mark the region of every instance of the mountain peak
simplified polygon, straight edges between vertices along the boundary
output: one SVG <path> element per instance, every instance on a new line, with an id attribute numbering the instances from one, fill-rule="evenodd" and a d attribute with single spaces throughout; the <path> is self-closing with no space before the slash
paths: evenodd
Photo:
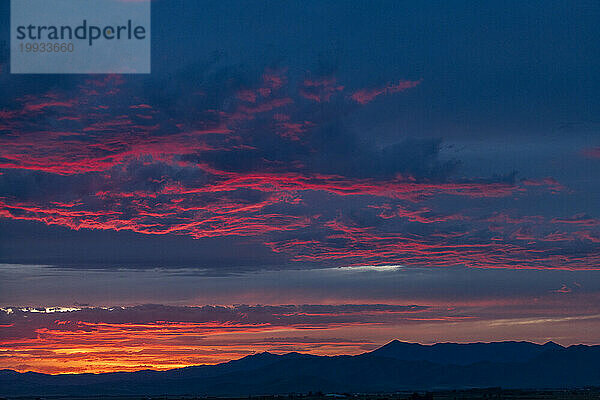
<path id="1" fill-rule="evenodd" d="M 271 353 L 267 351 L 262 351 L 264 352 L 256 352 L 256 353 L 245 356 L 244 359 L 248 358 L 257 359 L 264 359 L 277 357 L 278 355 Z"/>
<path id="2" fill-rule="evenodd" d="M 1 369 L 0 371 L 0 375 L 18 375 L 19 373 L 19 372 L 9 369 Z"/>
<path id="3" fill-rule="evenodd" d="M 404 346 L 424 346 L 418 343 L 414 343 L 401 341 L 397 339 L 395 339 L 391 341 L 380 347 L 380 349 L 393 347 Z"/>
<path id="4" fill-rule="evenodd" d="M 543 346 L 543 347 L 548 348 L 554 349 L 565 348 L 559 344 L 556 343 L 552 341 L 547 341 Z"/>

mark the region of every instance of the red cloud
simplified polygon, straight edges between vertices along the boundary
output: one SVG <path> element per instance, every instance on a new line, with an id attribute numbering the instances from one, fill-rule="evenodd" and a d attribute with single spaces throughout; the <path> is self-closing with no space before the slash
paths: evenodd
<path id="1" fill-rule="evenodd" d="M 600 158 L 600 147 L 596 147 L 592 148 L 586 149 L 583 151 L 583 155 L 586 157 L 591 158 Z"/>
<path id="2" fill-rule="evenodd" d="M 344 86 L 337 84 L 335 77 L 330 77 L 328 78 L 317 79 L 313 80 L 309 79 L 304 80 L 303 84 L 299 91 L 301 96 L 305 98 L 319 103 L 324 102 L 328 102 L 335 93 L 343 91 Z"/>
<path id="3" fill-rule="evenodd" d="M 399 92 L 415 87 L 423 81 L 421 80 L 417 81 L 401 81 L 396 84 L 389 84 L 385 87 L 372 89 L 362 89 L 355 92 L 351 95 L 352 100 L 360 104 L 366 104 L 372 101 L 377 97 L 384 94 L 391 94 Z"/>

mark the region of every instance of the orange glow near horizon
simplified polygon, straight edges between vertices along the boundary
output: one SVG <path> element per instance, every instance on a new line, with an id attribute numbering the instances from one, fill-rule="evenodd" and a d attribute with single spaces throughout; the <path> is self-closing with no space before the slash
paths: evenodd
<path id="1" fill-rule="evenodd" d="M 509 308 L 504 301 L 493 305 L 476 302 L 469 307 L 451 306 L 354 305 L 222 306 L 196 306 L 178 307 L 154 305 L 108 309 L 100 307 L 76 308 L 54 307 L 0 309 L 4 319 L 0 325 L 0 367 L 21 372 L 31 371 L 51 374 L 70 373 L 98 373 L 149 369 L 164 370 L 204 364 L 217 364 L 264 351 L 278 354 L 296 352 L 325 356 L 354 355 L 370 351 L 394 339 L 417 343 L 525 340 L 543 344 L 551 340 L 563 345 L 578 344 L 598 344 L 597 332 L 600 326 L 600 315 L 593 303 L 573 314 L 568 308 L 558 314 L 552 303 L 528 307 L 520 304 Z"/>
<path id="2" fill-rule="evenodd" d="M 272 335 L 304 334 L 302 326 L 285 328 L 268 324 L 196 323 L 180 322 L 162 322 L 142 324 L 78 323 L 80 329 L 72 331 L 61 331 L 60 327 L 35 329 L 36 338 L 0 340 L 0 352 L 4 355 L 0 361 L 0 368 L 9 368 L 20 372 L 31 371 L 53 374 L 64 373 L 97 373 L 123 371 L 133 371 L 144 369 L 164 370 L 202 364 L 215 364 L 228 361 L 259 352 L 267 351 L 278 352 L 300 351 L 317 355 L 356 354 L 366 351 L 360 347 L 370 342 L 362 342 L 331 340 L 311 340 L 305 337 L 303 342 L 295 343 L 287 341 L 285 337 L 278 339 Z"/>

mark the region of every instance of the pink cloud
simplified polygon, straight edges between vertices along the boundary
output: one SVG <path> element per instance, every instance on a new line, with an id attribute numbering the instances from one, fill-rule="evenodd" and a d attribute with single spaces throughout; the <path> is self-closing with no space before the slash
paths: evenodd
<path id="1" fill-rule="evenodd" d="M 408 89 L 413 88 L 419 85 L 423 80 L 419 80 L 417 81 L 400 81 L 396 84 L 389 84 L 385 87 L 370 89 L 362 89 L 355 92 L 351 95 L 352 100 L 360 104 L 366 104 L 372 101 L 377 97 L 381 95 L 387 94 L 391 94 L 404 91 Z"/>

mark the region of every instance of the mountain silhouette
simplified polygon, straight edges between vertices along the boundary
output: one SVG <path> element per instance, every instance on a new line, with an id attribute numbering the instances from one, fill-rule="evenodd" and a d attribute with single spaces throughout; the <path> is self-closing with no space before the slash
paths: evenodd
<path id="1" fill-rule="evenodd" d="M 528 342 L 516 342 L 512 341 L 488 343 L 472 343 L 468 344 L 446 343 L 439 343 L 428 346 L 414 343 L 409 343 L 395 340 L 372 352 L 373 355 L 404 360 L 427 361 L 435 363 L 465 365 L 486 361 L 493 362 L 516 362 L 529 360 L 547 350 L 554 349 L 563 349 L 563 347 L 555 343 L 551 342 L 541 345 Z"/>
<path id="2" fill-rule="evenodd" d="M 579 345 L 564 347 L 551 342 L 541 345 L 525 342 L 474 343 L 468 344 L 443 343 L 427 345 L 393 341 L 374 351 L 354 356 L 335 356 L 331 357 L 292 353 L 280 355 L 264 352 L 216 365 L 203 365 L 163 371 L 146 371 L 97 374 L 74 374 L 50 375 L 30 372 L 20 373 L 10 370 L 0 370 L 0 396 L 99 395 L 165 395 L 240 396 L 297 392 L 355 392 L 370 393 L 409 390 L 456 389 L 480 387 L 528 388 L 569 388 L 600 385 L 600 346 Z"/>

